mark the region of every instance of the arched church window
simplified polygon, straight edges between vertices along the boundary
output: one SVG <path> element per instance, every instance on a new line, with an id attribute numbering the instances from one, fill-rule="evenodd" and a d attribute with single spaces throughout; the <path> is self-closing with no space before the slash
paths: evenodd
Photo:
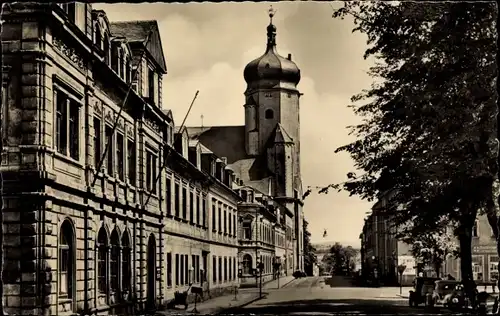
<path id="1" fill-rule="evenodd" d="M 269 109 L 268 108 L 265 112 L 265 118 L 268 119 L 273 119 L 274 117 L 274 115 L 273 110 Z"/>

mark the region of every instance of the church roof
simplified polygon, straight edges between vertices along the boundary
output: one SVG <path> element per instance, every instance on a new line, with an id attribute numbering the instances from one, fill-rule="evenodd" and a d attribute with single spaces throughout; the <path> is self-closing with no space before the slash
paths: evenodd
<path id="1" fill-rule="evenodd" d="M 277 82 L 285 81 L 295 85 L 299 83 L 301 78 L 300 70 L 296 64 L 291 59 L 291 54 L 289 54 L 287 59 L 279 55 L 276 49 L 276 27 L 271 23 L 267 28 L 267 47 L 265 52 L 263 55 L 247 64 L 244 70 L 244 78 L 248 85 L 253 87 L 268 88 L 275 86 Z"/>
<path id="2" fill-rule="evenodd" d="M 230 164 L 236 161 L 247 158 L 245 146 L 245 126 L 213 126 L 211 127 L 187 127 L 188 134 L 190 138 L 199 140 L 204 145 L 210 149 L 217 157 L 226 157 L 228 164 Z"/>
<path id="3" fill-rule="evenodd" d="M 291 143 L 294 141 L 293 140 L 286 131 L 284 127 L 280 124 L 282 123 L 278 123 L 275 128 L 273 135 L 270 139 L 275 143 Z"/>

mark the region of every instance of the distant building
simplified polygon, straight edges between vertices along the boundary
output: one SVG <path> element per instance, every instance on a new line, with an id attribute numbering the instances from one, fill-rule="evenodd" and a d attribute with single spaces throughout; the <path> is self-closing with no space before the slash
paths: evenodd
<path id="1" fill-rule="evenodd" d="M 396 230 L 391 221 L 391 217 L 381 213 L 380 211 L 385 202 L 385 196 L 382 196 L 372 208 L 372 212 L 365 220 L 362 232 L 360 235 L 361 243 L 361 266 L 362 276 L 366 279 L 376 279 L 385 284 L 398 284 L 400 281 L 396 266 L 403 264 L 408 267 L 403 274 L 402 283 L 406 285 L 412 282 L 416 274 L 416 261 L 410 252 L 410 246 L 396 238 Z"/>
<path id="2" fill-rule="evenodd" d="M 372 212 L 365 220 L 362 232 L 360 235 L 361 245 L 362 274 L 367 278 L 373 278 L 375 269 L 378 278 L 382 281 L 392 283 L 400 282 L 396 266 L 405 264 L 406 268 L 403 274 L 403 284 L 409 284 L 420 272 L 425 275 L 437 276 L 434 267 L 425 265 L 412 255 L 410 245 L 399 240 L 395 237 L 395 230 L 391 226 L 391 220 L 389 216 L 381 214 L 378 210 L 383 206 L 384 196 L 373 206 Z M 473 277 L 477 284 L 490 284 L 498 281 L 498 256 L 496 250 L 496 242 L 486 216 L 481 214 L 476 220 L 473 230 L 472 245 Z M 448 274 L 460 280 L 460 259 L 448 256 L 440 270 L 440 277 L 446 277 Z"/>
<path id="3" fill-rule="evenodd" d="M 476 219 L 472 234 L 472 245 L 473 277 L 477 284 L 487 284 L 494 283 L 498 280 L 499 274 L 498 266 L 499 258 L 496 249 L 496 241 L 486 215 L 480 215 Z M 461 279 L 460 264 L 460 259 L 449 257 L 444 264 L 443 270 L 446 275 L 449 274 L 457 279 Z"/>

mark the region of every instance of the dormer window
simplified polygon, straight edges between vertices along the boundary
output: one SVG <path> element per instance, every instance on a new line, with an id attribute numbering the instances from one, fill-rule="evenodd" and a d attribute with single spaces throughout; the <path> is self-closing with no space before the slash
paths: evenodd
<path id="1" fill-rule="evenodd" d="M 107 34 L 105 34 L 103 40 L 103 49 L 105 57 L 105 63 L 109 65 L 110 59 L 110 47 L 109 38 Z"/>
<path id="2" fill-rule="evenodd" d="M 155 104 L 155 74 L 153 69 L 149 68 L 148 71 L 148 90 L 150 102 L 153 104 Z"/>
<path id="3" fill-rule="evenodd" d="M 241 190 L 240 193 L 240 195 L 243 201 L 246 202 L 247 202 L 247 191 L 245 190 Z"/>
<path id="4" fill-rule="evenodd" d="M 76 4 L 74 1 L 73 3 L 69 3 L 59 4 L 60 7 L 64 10 L 67 15 L 69 20 L 74 23 L 76 19 Z"/>
<path id="5" fill-rule="evenodd" d="M 95 32 L 94 43 L 100 48 L 98 49 L 102 49 L 102 42 L 100 28 L 98 24 L 96 24 L 95 28 Z"/>
<path id="6" fill-rule="evenodd" d="M 130 59 L 131 58 L 127 57 L 125 65 L 125 74 L 124 78 L 127 84 L 128 83 L 131 81 L 131 74 Z"/>
<path id="7" fill-rule="evenodd" d="M 124 69 L 124 52 L 123 48 L 119 48 L 118 59 L 119 69 L 118 73 L 121 78 L 125 78 Z"/>
<path id="8" fill-rule="evenodd" d="M 253 203 L 254 197 L 254 193 L 253 191 L 249 191 L 248 194 L 248 201 L 249 203 Z"/>

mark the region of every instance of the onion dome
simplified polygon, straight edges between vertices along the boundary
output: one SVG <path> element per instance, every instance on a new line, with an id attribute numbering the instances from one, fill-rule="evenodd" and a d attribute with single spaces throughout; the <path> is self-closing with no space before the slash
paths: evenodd
<path id="1" fill-rule="evenodd" d="M 300 79 L 300 70 L 297 66 L 291 59 L 291 54 L 288 55 L 288 58 L 284 58 L 277 53 L 276 46 L 276 26 L 272 24 L 272 17 L 274 16 L 274 12 L 271 7 L 269 14 L 271 21 L 267 28 L 267 47 L 265 53 L 258 58 L 250 62 L 244 69 L 244 78 L 248 85 L 255 84 L 262 86 L 265 82 L 272 83 L 278 81 L 291 83 L 295 85 L 299 83 Z"/>

